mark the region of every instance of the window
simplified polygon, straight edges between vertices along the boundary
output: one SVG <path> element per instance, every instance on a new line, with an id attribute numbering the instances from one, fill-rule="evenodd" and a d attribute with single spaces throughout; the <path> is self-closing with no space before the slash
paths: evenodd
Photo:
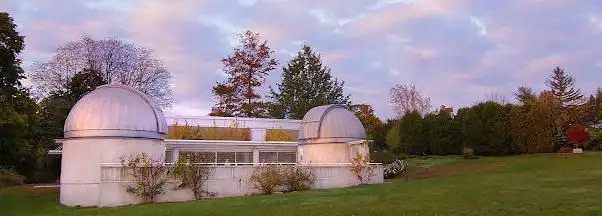
<path id="1" fill-rule="evenodd" d="M 253 153 L 251 152 L 236 152 L 236 163 L 253 163 Z"/>
<path id="2" fill-rule="evenodd" d="M 262 163 L 276 163 L 277 161 L 277 153 L 275 152 L 259 152 L 259 162 Z"/>
<path id="3" fill-rule="evenodd" d="M 217 163 L 235 163 L 235 153 L 233 152 L 217 152 Z"/>
<path id="4" fill-rule="evenodd" d="M 278 155 L 278 162 L 281 163 L 295 163 L 296 161 L 296 153 L 294 152 L 279 152 Z"/>

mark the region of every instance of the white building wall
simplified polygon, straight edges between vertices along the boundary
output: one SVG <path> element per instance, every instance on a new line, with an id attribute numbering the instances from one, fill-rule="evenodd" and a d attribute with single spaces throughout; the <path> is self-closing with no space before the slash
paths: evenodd
<path id="1" fill-rule="evenodd" d="M 254 188 L 251 181 L 249 180 L 256 166 L 216 166 L 212 175 L 207 182 L 206 187 L 208 191 L 216 194 L 216 197 L 224 197 L 243 196 L 261 192 Z M 107 207 L 137 204 L 141 200 L 124 191 L 125 186 L 132 183 L 123 178 L 120 167 L 106 166 L 102 168 L 102 180 L 100 187 L 102 193 L 99 202 L 99 206 Z M 327 166 L 311 166 L 311 171 L 315 174 L 317 178 L 313 189 L 337 188 L 353 186 L 359 184 L 358 180 L 350 170 L 350 165 L 329 165 Z M 172 189 L 178 182 L 172 181 L 168 184 L 166 193 L 158 197 L 157 202 L 179 202 L 183 201 L 194 200 L 193 194 L 189 189 L 175 190 Z M 383 183 L 383 165 L 372 165 L 374 169 L 373 177 L 367 182 L 371 184 Z"/>
<path id="2" fill-rule="evenodd" d="M 60 190 L 60 203 L 69 206 L 98 206 L 101 199 L 111 192 L 103 190 L 101 176 L 101 164 L 120 164 L 122 156 L 126 156 L 135 153 L 146 153 L 152 158 L 162 163 L 165 150 L 165 146 L 161 140 L 124 138 L 120 139 L 112 138 L 83 138 L 79 139 L 69 139 L 64 141 L 61 167 Z"/>

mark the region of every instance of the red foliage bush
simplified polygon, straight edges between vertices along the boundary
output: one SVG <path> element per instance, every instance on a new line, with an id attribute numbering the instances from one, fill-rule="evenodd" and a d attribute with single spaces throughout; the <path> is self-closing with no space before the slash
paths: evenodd
<path id="1" fill-rule="evenodd" d="M 566 136 L 570 144 L 574 144 L 575 145 L 580 146 L 588 139 L 589 135 L 585 130 L 585 127 L 582 125 L 577 125 L 569 129 Z"/>

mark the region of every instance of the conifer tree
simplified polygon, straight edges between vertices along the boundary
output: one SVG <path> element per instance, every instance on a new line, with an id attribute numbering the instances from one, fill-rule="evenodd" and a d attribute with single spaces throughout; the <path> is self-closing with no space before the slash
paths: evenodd
<path id="1" fill-rule="evenodd" d="M 565 72 L 561 67 L 554 68 L 552 76 L 546 80 L 546 85 L 550 88 L 550 92 L 560 100 L 564 106 L 570 105 L 574 105 L 580 103 L 583 96 L 580 89 L 575 87 L 575 81 L 573 77 Z"/>
<path id="2" fill-rule="evenodd" d="M 340 81 L 333 77 L 329 68 L 321 62 L 320 55 L 315 53 L 309 46 L 305 45 L 297 54 L 297 56 L 290 60 L 287 66 L 283 68 L 283 77 L 281 83 L 277 85 L 277 89 L 270 88 L 271 98 L 270 116 L 277 118 L 302 119 L 306 112 L 313 107 L 330 104 L 341 104 L 350 105 L 350 96 L 344 94 L 343 88 L 344 82 Z"/>

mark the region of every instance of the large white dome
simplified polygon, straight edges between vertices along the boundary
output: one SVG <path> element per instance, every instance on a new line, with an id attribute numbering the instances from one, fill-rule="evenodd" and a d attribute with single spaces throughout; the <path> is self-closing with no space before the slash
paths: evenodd
<path id="1" fill-rule="evenodd" d="M 362 124 L 356 116 L 343 105 L 335 104 L 315 107 L 309 110 L 305 115 L 301 123 L 301 127 L 299 135 L 300 144 L 319 143 L 343 143 L 358 140 L 364 140 L 366 137 L 365 130 Z"/>
<path id="2" fill-rule="evenodd" d="M 71 110 L 66 120 L 64 127 L 64 137 L 69 138 L 92 137 L 128 137 L 139 138 L 162 139 L 167 132 L 167 126 L 166 121 L 162 112 L 157 106 L 142 93 L 131 87 L 119 84 L 100 85 L 100 87 L 81 98 Z"/>

